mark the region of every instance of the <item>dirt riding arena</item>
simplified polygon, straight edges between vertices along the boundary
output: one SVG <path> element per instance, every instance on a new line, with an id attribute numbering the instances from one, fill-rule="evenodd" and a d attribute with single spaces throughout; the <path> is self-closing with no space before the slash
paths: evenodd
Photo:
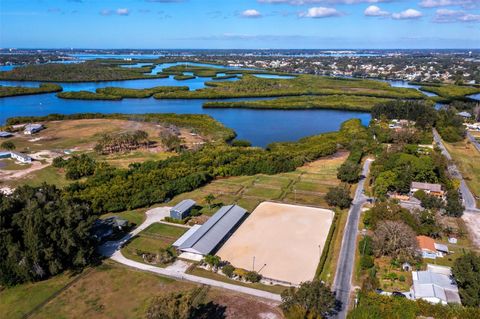
<path id="1" fill-rule="evenodd" d="M 331 210 L 302 206 L 267 202 L 263 202 L 255 209 L 239 228 L 217 253 L 222 259 L 230 262 L 235 267 L 258 271 L 265 277 L 294 284 L 313 279 L 334 215 Z"/>

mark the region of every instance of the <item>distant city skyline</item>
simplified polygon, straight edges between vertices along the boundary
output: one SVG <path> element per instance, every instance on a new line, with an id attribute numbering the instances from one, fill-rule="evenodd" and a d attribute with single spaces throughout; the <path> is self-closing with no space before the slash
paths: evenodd
<path id="1" fill-rule="evenodd" d="M 101 0 L 0 0 L 0 48 L 151 48 L 260 49 L 339 49 L 480 48 L 480 0 L 231 0 Z"/>

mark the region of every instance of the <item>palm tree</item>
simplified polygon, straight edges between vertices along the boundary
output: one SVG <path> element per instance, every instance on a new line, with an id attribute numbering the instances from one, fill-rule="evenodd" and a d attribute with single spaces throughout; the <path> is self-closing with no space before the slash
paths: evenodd
<path id="1" fill-rule="evenodd" d="M 207 202 L 209 210 L 210 208 L 211 210 L 211 205 L 214 200 L 215 200 L 215 196 L 211 193 L 209 194 L 204 198 L 205 202 Z"/>

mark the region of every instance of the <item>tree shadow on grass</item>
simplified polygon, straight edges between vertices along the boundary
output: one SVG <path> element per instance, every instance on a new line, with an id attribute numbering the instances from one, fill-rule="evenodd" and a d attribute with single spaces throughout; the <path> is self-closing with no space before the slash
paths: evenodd
<path id="1" fill-rule="evenodd" d="M 198 307 L 195 312 L 192 318 L 201 319 L 222 319 L 226 318 L 226 306 L 220 305 L 212 302 L 208 302 L 210 303 L 203 304 Z"/>

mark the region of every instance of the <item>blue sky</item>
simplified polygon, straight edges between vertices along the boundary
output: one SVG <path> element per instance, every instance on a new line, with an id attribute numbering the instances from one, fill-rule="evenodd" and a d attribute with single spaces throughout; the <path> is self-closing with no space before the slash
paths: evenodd
<path id="1" fill-rule="evenodd" d="M 35 48 L 246 48 L 338 48 L 480 48 L 480 0 L 0 0 L 0 47 Z"/>

